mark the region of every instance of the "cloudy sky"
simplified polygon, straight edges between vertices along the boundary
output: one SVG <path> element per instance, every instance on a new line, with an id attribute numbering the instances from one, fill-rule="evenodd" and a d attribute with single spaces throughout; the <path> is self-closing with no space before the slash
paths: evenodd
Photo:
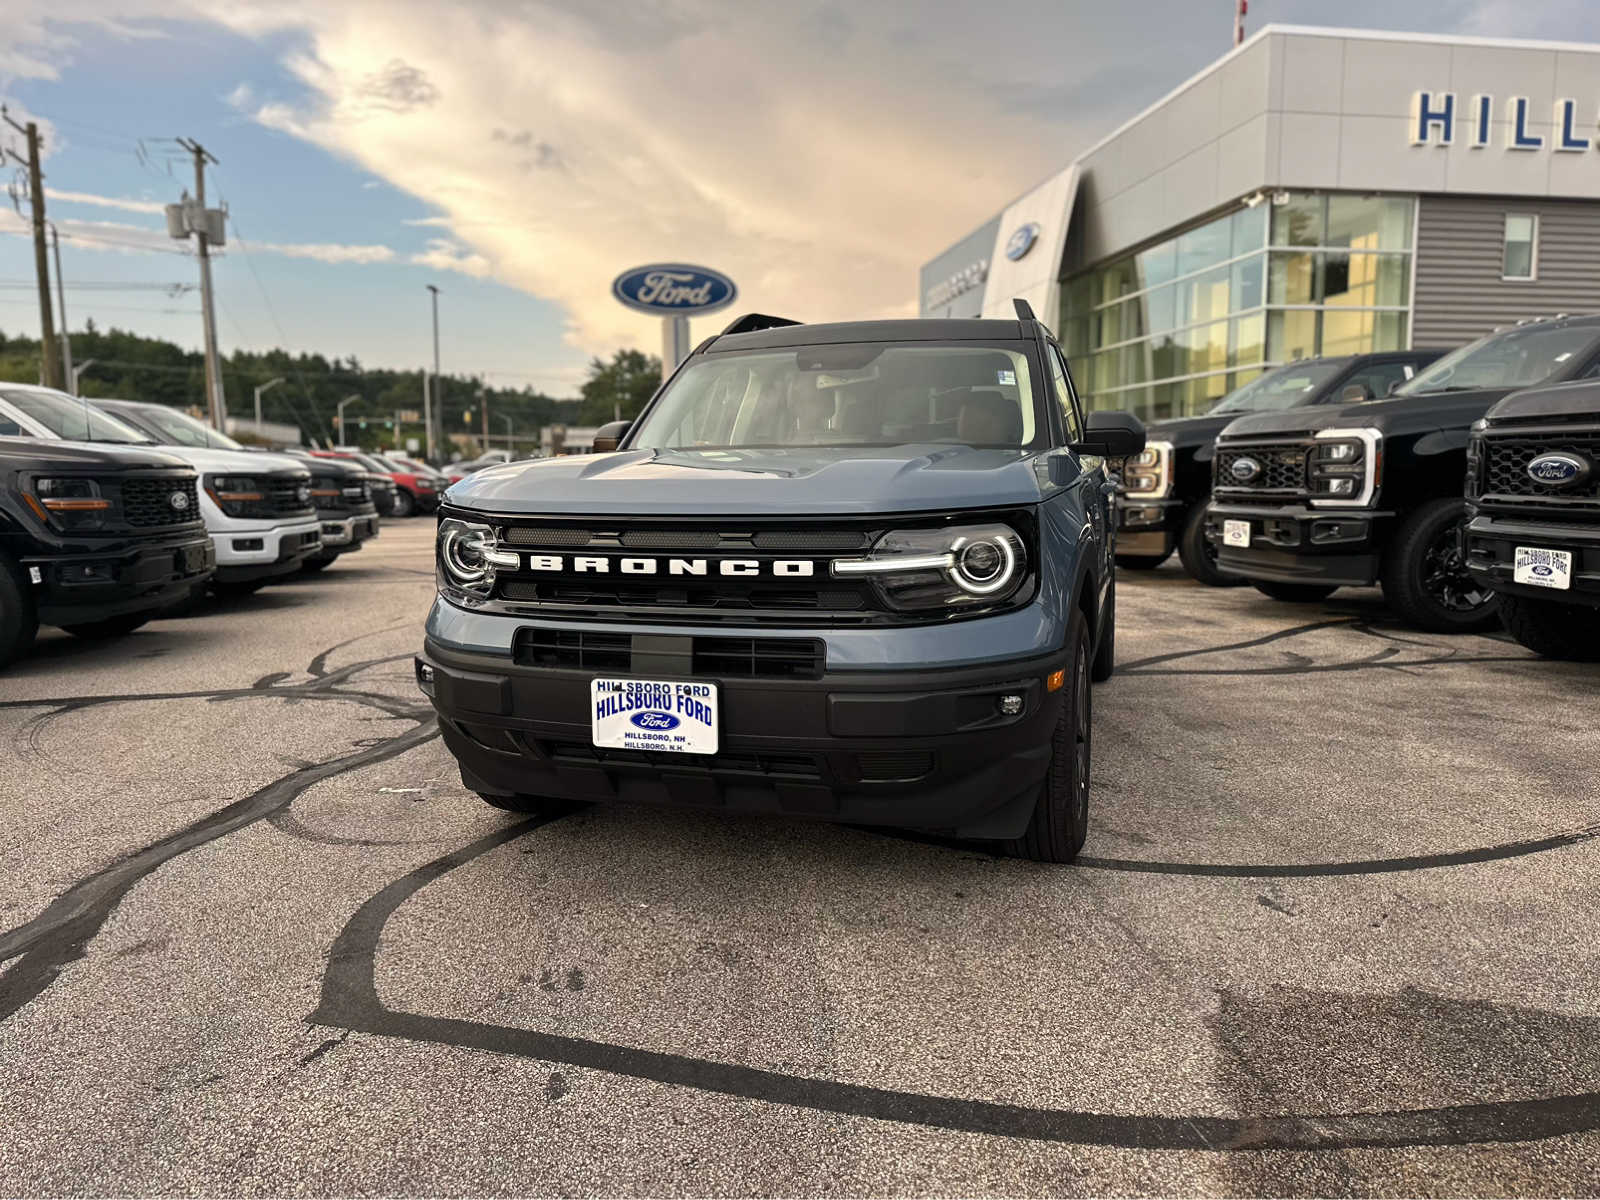
<path id="1" fill-rule="evenodd" d="M 569 395 L 588 355 L 628 344 L 659 350 L 659 324 L 617 306 L 607 288 L 618 270 L 649 260 L 702 261 L 736 278 L 743 308 L 821 319 L 912 313 L 919 265 L 1119 123 L 1228 50 L 1232 0 L 817 0 L 457 0 L 8 0 L 0 44 L 0 92 L 15 119 L 36 118 L 47 131 L 49 212 L 61 230 L 69 315 L 199 344 L 197 297 L 159 287 L 195 283 L 195 263 L 161 233 L 161 210 L 193 177 L 171 137 L 197 138 L 221 160 L 208 185 L 232 210 L 231 244 L 216 270 L 223 347 L 284 345 L 393 366 L 419 366 L 430 355 L 426 283 L 440 286 L 444 366 Z M 1600 41 L 1600 3 L 1574 0 L 1251 0 L 1250 29 L 1271 22 Z M 0 208 L 0 330 L 37 333 L 31 249 L 9 204 Z M 729 319 L 706 318 L 696 337 Z"/>

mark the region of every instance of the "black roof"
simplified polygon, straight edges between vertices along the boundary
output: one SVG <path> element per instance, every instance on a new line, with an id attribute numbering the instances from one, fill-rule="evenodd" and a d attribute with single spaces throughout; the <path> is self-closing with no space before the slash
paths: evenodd
<path id="1" fill-rule="evenodd" d="M 824 344 L 871 342 L 890 342 L 1017 341 L 1031 336 L 1024 323 L 1017 320 L 947 319 L 909 319 L 792 325 L 716 337 L 705 350 L 712 354 L 740 350 L 793 347 Z"/>

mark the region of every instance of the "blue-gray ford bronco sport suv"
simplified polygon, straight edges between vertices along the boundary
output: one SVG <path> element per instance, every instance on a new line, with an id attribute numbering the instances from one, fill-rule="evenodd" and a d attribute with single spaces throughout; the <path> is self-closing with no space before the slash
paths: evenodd
<path id="1" fill-rule="evenodd" d="M 1001 842 L 1008 852 L 1043 861 L 1071 861 L 1087 837 L 1091 734 L 1089 681 L 1109 678 L 1114 663 L 1114 489 L 1107 462 L 1142 450 L 1144 428 L 1127 413 L 1083 413 L 1059 345 L 1021 301 L 1017 320 L 917 320 L 807 325 L 751 314 L 697 347 L 634 420 L 600 429 L 594 454 L 488 467 L 451 487 L 438 516 L 436 596 L 415 670 L 466 785 L 498 808 L 536 812 L 547 802 L 624 801 L 800 815 Z"/>

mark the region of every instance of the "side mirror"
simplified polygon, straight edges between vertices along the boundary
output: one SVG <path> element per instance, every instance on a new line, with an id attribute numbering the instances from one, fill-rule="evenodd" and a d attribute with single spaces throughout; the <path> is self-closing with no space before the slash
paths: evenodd
<path id="1" fill-rule="evenodd" d="M 631 426 L 631 421 L 619 420 L 607 423 L 598 428 L 594 436 L 592 448 L 595 453 L 611 452 L 617 449 L 620 442 L 627 434 Z"/>
<path id="2" fill-rule="evenodd" d="M 1071 444 L 1071 449 L 1078 453 L 1114 459 L 1124 458 L 1139 454 L 1146 447 L 1146 431 L 1142 422 L 1130 413 L 1121 411 L 1098 411 L 1088 414 L 1082 440 Z"/>
<path id="3" fill-rule="evenodd" d="M 1364 384 L 1355 383 L 1346 386 L 1341 390 L 1340 399 L 1342 403 L 1357 403 L 1364 402 L 1374 399 L 1373 395 Z"/>

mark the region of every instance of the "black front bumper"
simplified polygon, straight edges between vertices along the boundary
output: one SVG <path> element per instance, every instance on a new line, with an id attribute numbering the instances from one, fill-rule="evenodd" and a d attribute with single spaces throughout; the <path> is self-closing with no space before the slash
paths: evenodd
<path id="1" fill-rule="evenodd" d="M 1582 524 L 1476 513 L 1464 531 L 1467 568 L 1475 580 L 1500 592 L 1538 600 L 1600 607 L 1600 522 Z M 1518 546 L 1563 551 L 1572 554 L 1571 588 L 1555 589 L 1513 582 L 1515 550 Z"/>
<path id="2" fill-rule="evenodd" d="M 211 538 L 202 531 L 130 546 L 120 541 L 97 554 L 91 548 L 57 556 L 22 557 L 21 565 L 30 581 L 38 574 L 34 595 L 39 622 L 59 626 L 91 623 L 116 617 L 156 611 L 183 598 L 195 585 L 203 583 L 215 571 L 215 551 Z"/>
<path id="3" fill-rule="evenodd" d="M 1204 535 L 1217 549 L 1217 567 L 1224 572 L 1252 579 L 1337 586 L 1370 586 L 1379 579 L 1383 549 L 1394 514 L 1386 512 L 1243 504 L 1213 501 L 1208 508 Z M 1224 543 L 1224 522 L 1232 519 L 1249 522 L 1250 546 L 1231 546 Z"/>
<path id="4" fill-rule="evenodd" d="M 1149 499 L 1119 494 L 1116 500 L 1118 519 L 1116 552 L 1119 556 L 1163 558 L 1173 553 L 1181 536 L 1187 503 L 1179 498 Z"/>
<path id="5" fill-rule="evenodd" d="M 1062 655 L 961 669 L 823 673 L 819 678 L 715 678 L 720 690 L 720 746 L 712 756 L 596 749 L 591 742 L 590 682 L 600 671 L 516 666 L 503 657 L 449 651 L 428 640 L 416 664 L 419 682 L 439 713 L 443 740 L 459 762 L 464 785 L 478 792 L 776 813 L 985 838 L 1018 837 L 1025 828 L 1050 761 L 1052 737 L 1064 692 L 1048 690 L 1047 677 L 1065 664 Z M 999 714 L 998 696 L 1008 692 L 1024 696 L 1023 711 L 1013 718 Z M 617 671 L 618 675 L 671 679 L 671 674 Z"/>

